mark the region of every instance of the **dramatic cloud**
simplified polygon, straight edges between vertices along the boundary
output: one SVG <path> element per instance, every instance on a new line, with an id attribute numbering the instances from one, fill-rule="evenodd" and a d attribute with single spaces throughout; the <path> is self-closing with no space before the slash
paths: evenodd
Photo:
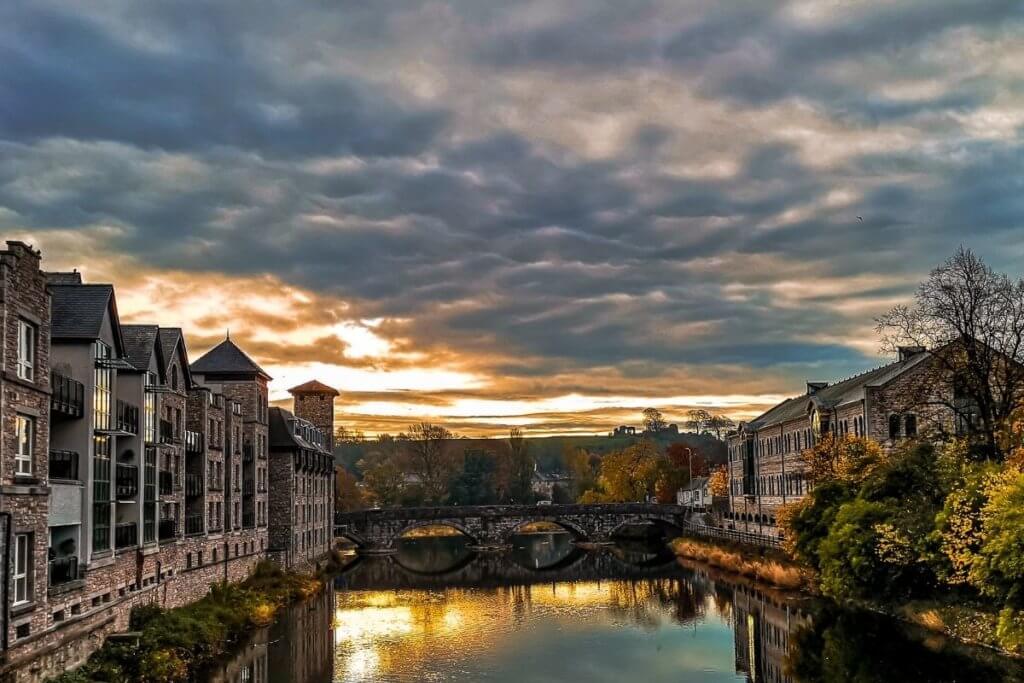
<path id="1" fill-rule="evenodd" d="M 80 267 L 89 279 L 114 281 L 126 318 L 183 325 L 195 355 L 231 331 L 275 375 L 274 396 L 315 374 L 343 390 L 339 419 L 364 431 L 394 430 L 423 415 L 476 435 L 520 424 L 538 432 L 604 431 L 650 403 L 677 418 L 697 404 L 747 418 L 809 379 L 833 379 L 878 364 L 871 317 L 911 294 L 915 281 L 963 242 L 999 268 L 1019 273 L 1024 229 L 1024 7 L 1012 0 L 802 0 L 743 3 L 573 0 L 290 3 L 190 2 L 156 5 L 113 0 L 87 4 L 44 0 L 0 7 L 0 228 L 43 246 L 49 267 Z"/>

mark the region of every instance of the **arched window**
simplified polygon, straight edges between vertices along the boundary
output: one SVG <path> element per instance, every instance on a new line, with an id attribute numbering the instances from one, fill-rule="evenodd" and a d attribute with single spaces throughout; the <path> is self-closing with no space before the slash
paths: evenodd
<path id="1" fill-rule="evenodd" d="M 915 414 L 907 414 L 904 421 L 905 427 L 904 434 L 908 437 L 915 437 L 917 434 L 917 419 Z"/>
<path id="2" fill-rule="evenodd" d="M 889 416 L 889 439 L 894 440 L 898 439 L 900 435 L 900 417 L 894 414 Z"/>

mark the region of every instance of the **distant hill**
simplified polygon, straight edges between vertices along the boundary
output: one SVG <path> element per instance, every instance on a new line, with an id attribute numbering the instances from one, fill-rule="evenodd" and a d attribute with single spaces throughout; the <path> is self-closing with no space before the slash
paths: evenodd
<path id="1" fill-rule="evenodd" d="M 537 460 L 538 466 L 542 471 L 556 471 L 562 469 L 562 453 L 568 448 L 582 448 L 599 455 L 622 449 L 640 440 L 642 436 L 621 436 L 593 435 L 589 436 L 560 436 L 527 438 L 531 452 Z M 673 443 L 683 443 L 700 451 L 711 465 L 724 464 L 727 460 L 726 444 L 707 434 L 681 433 L 652 438 L 662 451 Z M 339 444 L 335 449 L 335 461 L 353 471 L 357 470 L 355 464 L 368 452 L 375 447 L 375 442 L 371 441 Z M 507 442 L 504 438 L 467 438 L 453 440 L 454 447 L 489 449 L 502 449 Z"/>

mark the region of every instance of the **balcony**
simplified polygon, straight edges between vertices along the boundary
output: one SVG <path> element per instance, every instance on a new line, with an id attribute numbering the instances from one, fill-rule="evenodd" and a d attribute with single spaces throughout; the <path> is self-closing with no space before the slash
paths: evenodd
<path id="1" fill-rule="evenodd" d="M 186 536 L 202 534 L 204 532 L 203 515 L 189 515 L 185 517 L 185 532 Z"/>
<path id="2" fill-rule="evenodd" d="M 185 438 L 185 449 L 187 453 L 194 454 L 201 454 L 204 449 L 204 443 L 203 434 L 190 430 L 185 430 L 184 434 Z"/>
<path id="3" fill-rule="evenodd" d="M 116 431 L 131 434 L 137 434 L 139 423 L 139 411 L 138 407 L 118 399 L 116 402 L 116 411 L 115 415 L 116 421 L 115 425 Z"/>
<path id="4" fill-rule="evenodd" d="M 68 480 L 75 481 L 79 480 L 79 455 L 77 452 L 68 450 L 51 450 L 49 453 L 49 478 L 53 479 Z"/>
<path id="5" fill-rule="evenodd" d="M 84 414 L 84 384 L 71 378 L 55 372 L 51 372 L 51 411 L 64 416 L 74 418 L 81 418 Z"/>
<path id="6" fill-rule="evenodd" d="M 255 516 L 254 512 L 244 512 L 242 516 L 242 526 L 245 528 L 250 528 L 255 526 Z"/>
<path id="7" fill-rule="evenodd" d="M 203 494 L 204 488 L 203 476 L 199 474 L 186 474 L 185 479 L 185 493 L 187 497 L 199 496 Z"/>
<path id="8" fill-rule="evenodd" d="M 49 585 L 52 587 L 64 584 L 78 579 L 78 558 L 74 556 L 68 556 L 66 557 L 56 558 L 49 561 Z"/>
<path id="9" fill-rule="evenodd" d="M 252 463 L 254 456 L 254 447 L 250 444 L 245 444 L 243 447 L 243 456 L 242 463 Z"/>
<path id="10" fill-rule="evenodd" d="M 173 490 L 174 473 L 162 470 L 159 473 L 159 491 L 160 495 L 171 495 Z"/>
<path id="11" fill-rule="evenodd" d="M 176 520 L 172 518 L 165 518 L 158 521 L 158 533 L 160 541 L 172 540 L 176 537 L 177 531 L 176 524 Z"/>
<path id="12" fill-rule="evenodd" d="M 139 479 L 137 466 L 118 463 L 116 467 L 115 491 L 117 499 L 122 501 L 127 500 L 134 500 L 138 492 L 138 485 Z"/>
<path id="13" fill-rule="evenodd" d="M 129 523 L 120 523 L 115 526 L 115 548 L 120 549 L 128 547 L 136 546 L 138 542 L 137 524 L 134 521 Z"/>
<path id="14" fill-rule="evenodd" d="M 174 443 L 174 430 L 173 425 L 170 421 L 163 419 L 159 419 L 159 439 L 161 444 L 169 445 Z"/>

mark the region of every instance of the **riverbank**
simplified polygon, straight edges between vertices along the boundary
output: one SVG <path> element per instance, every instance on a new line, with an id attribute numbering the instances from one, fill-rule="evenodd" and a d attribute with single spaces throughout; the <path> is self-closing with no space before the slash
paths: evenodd
<path id="1" fill-rule="evenodd" d="M 780 551 L 771 549 L 748 546 L 721 540 L 700 539 L 686 536 L 674 539 L 668 544 L 676 555 L 700 562 L 786 590 L 799 591 L 812 591 L 813 582 L 809 572 L 791 561 Z"/>
<path id="2" fill-rule="evenodd" d="M 259 564 L 251 576 L 241 583 L 214 585 L 205 597 L 187 606 L 166 610 L 154 605 L 137 608 L 131 614 L 129 632 L 111 637 L 81 666 L 52 679 L 50 683 L 84 683 L 97 680 L 114 682 L 167 683 L 188 680 L 223 656 L 243 637 L 254 629 L 271 624 L 281 609 L 291 602 L 310 598 L 323 589 L 326 572 L 314 576 L 284 571 L 265 560 Z"/>
<path id="3" fill-rule="evenodd" d="M 850 602 L 853 606 L 881 614 L 973 647 L 981 647 L 1018 660 L 1023 656 L 1004 647 L 998 635 L 998 610 L 993 606 L 966 599 L 921 599 L 900 603 L 856 600 Z M 784 590 L 801 592 L 811 595 L 818 595 L 813 572 L 795 563 L 781 551 L 744 545 L 716 539 L 681 537 L 668 543 L 678 557 L 702 563 Z"/>

